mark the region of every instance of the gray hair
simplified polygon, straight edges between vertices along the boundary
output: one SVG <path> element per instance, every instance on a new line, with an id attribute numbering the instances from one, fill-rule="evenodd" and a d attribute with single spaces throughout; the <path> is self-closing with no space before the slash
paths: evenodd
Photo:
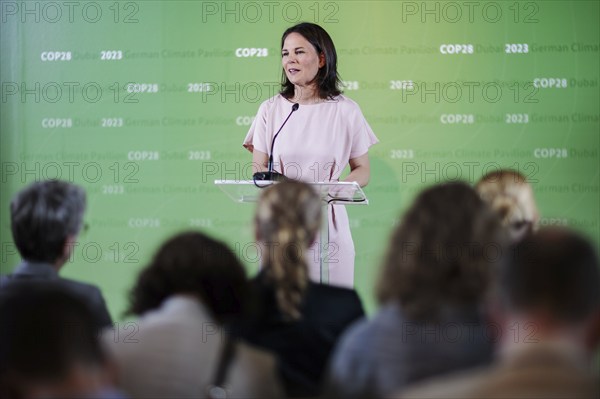
<path id="1" fill-rule="evenodd" d="M 77 235 L 83 224 L 83 217 L 86 206 L 86 194 L 82 187 L 68 182 L 56 180 L 51 180 L 33 183 L 15 195 L 10 206 L 11 226 L 14 242 L 22 257 L 27 260 L 53 263 L 62 256 L 67 237 Z"/>

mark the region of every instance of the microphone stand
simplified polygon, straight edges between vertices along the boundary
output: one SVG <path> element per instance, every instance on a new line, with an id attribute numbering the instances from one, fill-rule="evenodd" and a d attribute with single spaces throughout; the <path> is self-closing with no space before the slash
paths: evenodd
<path id="1" fill-rule="evenodd" d="M 277 132 L 274 136 L 272 140 L 269 158 L 268 163 L 268 172 L 258 172 L 254 173 L 253 178 L 256 185 L 256 181 L 283 181 L 287 179 L 284 175 L 280 173 L 273 170 L 273 152 L 275 141 L 278 136 L 285 125 L 290 118 L 293 113 L 298 110 L 300 104 L 294 103 L 291 111 Z"/>

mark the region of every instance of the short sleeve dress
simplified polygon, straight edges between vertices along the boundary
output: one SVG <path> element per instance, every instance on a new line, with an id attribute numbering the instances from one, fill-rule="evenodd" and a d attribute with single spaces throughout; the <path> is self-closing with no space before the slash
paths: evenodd
<path id="1" fill-rule="evenodd" d="M 332 99 L 317 104 L 303 105 L 292 115 L 278 136 L 274 150 L 274 169 L 290 178 L 307 182 L 320 182 L 337 181 L 350 160 L 366 154 L 370 146 L 379 142 L 356 103 L 342 94 Z M 329 212 L 329 284 L 353 288 L 354 282 L 354 261 L 355 253 L 346 208 L 341 205 L 331 205 Z M 293 103 L 279 94 L 262 103 L 242 145 L 250 151 L 256 150 L 269 154 L 272 138 L 290 113 Z M 318 244 L 314 244 L 307 256 L 311 280 L 319 281 L 320 276 Z"/>

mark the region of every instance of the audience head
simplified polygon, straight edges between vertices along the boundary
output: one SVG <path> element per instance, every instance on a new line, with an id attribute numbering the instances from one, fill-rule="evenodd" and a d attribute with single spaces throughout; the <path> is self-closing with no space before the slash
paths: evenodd
<path id="1" fill-rule="evenodd" d="M 78 234 L 83 224 L 83 217 L 86 206 L 86 196 L 84 190 L 80 187 L 65 181 L 51 180 L 34 183 L 19 192 L 13 199 L 10 205 L 11 227 L 14 241 L 19 252 L 25 260 L 39 262 L 50 263 L 58 267 L 62 266 L 70 256 L 71 248 L 70 244 Z"/>
<path id="2" fill-rule="evenodd" d="M 107 388 L 109 378 L 107 363 L 98 340 L 96 324 L 91 309 L 72 292 L 57 284 L 49 283 L 44 285 L 20 283 L 16 283 L 3 289 L 0 294 L 0 398 L 21 398 L 84 397 Z"/>
<path id="3" fill-rule="evenodd" d="M 538 210 L 535 202 L 532 188 L 523 175 L 516 171 L 510 170 L 499 170 L 487 174 L 481 178 L 476 185 L 476 189 L 483 200 L 490 205 L 493 210 L 499 215 L 502 225 L 507 229 L 510 238 L 512 242 L 516 242 L 537 229 L 537 225 L 539 218 Z"/>
<path id="4" fill-rule="evenodd" d="M 258 203 L 255 218 L 255 226 L 257 239 L 265 249 L 263 256 L 265 275 L 275 288 L 278 305 L 282 313 L 290 319 L 296 319 L 300 317 L 299 307 L 308 282 L 308 269 L 305 257 L 311 244 L 315 238 L 321 223 L 321 201 L 319 195 L 307 184 L 295 181 L 286 181 L 271 186 L 263 190 Z"/>
<path id="5" fill-rule="evenodd" d="M 508 314 L 521 316 L 561 328 L 568 327 L 586 326 L 590 321 L 597 323 L 600 315 L 600 263 L 594 247 L 584 238 L 572 231 L 556 228 L 546 228 L 516 244 L 512 251 L 512 259 L 500 268 L 497 291 L 502 309 Z"/>
<path id="6" fill-rule="evenodd" d="M 142 270 L 130 295 L 130 305 L 128 313 L 139 315 L 159 307 L 166 298 L 177 294 L 194 296 L 200 299 L 218 322 L 226 322 L 242 313 L 243 303 L 247 288 L 247 281 L 244 269 L 232 251 L 223 244 L 199 232 L 186 232 L 175 236 L 164 243 L 146 268 Z"/>
<path id="7" fill-rule="evenodd" d="M 505 239 L 496 216 L 469 185 L 459 182 L 438 185 L 427 189 L 418 196 L 393 233 L 378 285 L 377 294 L 380 302 L 398 301 L 409 317 L 420 319 L 434 319 L 437 315 L 436 311 L 445 305 L 474 305 L 483 300 L 488 288 L 493 267 L 502 256 Z"/>

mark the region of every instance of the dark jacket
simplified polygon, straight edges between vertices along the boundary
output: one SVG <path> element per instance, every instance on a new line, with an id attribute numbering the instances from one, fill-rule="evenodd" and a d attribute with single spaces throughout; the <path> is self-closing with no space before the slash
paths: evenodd
<path id="1" fill-rule="evenodd" d="M 0 288 L 4 287 L 9 284 L 34 284 L 48 282 L 52 282 L 63 286 L 80 296 L 90 307 L 95 315 L 98 329 L 112 327 L 112 320 L 103 297 L 99 288 L 93 285 L 63 278 L 59 276 L 55 268 L 51 264 L 23 261 L 14 271 L 11 275 L 0 278 Z"/>
<path id="2" fill-rule="evenodd" d="M 320 393 L 322 378 L 332 351 L 338 339 L 348 326 L 365 315 L 360 299 L 354 290 L 309 282 L 301 307 L 302 318 L 297 321 L 287 321 L 279 311 L 273 289 L 263 274 L 259 274 L 252 282 L 253 311 L 250 319 L 234 327 L 233 332 L 253 345 L 272 351 L 278 358 L 280 375 L 288 396 L 316 396 Z"/>

